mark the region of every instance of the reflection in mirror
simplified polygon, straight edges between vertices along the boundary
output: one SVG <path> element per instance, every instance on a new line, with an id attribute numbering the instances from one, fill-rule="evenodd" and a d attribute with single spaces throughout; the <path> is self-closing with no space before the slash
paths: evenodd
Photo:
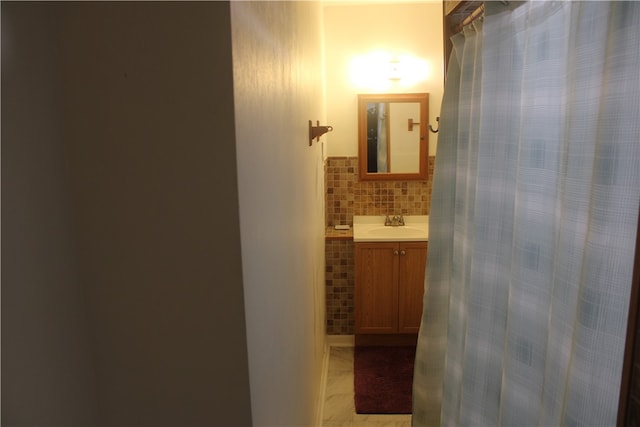
<path id="1" fill-rule="evenodd" d="M 395 179 L 410 180 L 427 180 L 428 136 L 426 129 L 428 113 L 428 94 L 414 94 L 358 95 L 359 139 L 359 160 L 360 178 L 366 180 L 391 180 Z"/>

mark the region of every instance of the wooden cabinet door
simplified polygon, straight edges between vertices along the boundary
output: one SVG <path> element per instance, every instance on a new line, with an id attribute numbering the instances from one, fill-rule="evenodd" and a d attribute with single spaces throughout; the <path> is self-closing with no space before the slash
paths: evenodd
<path id="1" fill-rule="evenodd" d="M 355 333 L 360 334 L 381 334 L 396 333 L 398 325 L 398 265 L 397 261 L 398 255 L 398 243 L 355 243 L 355 292 L 354 296 L 355 302 Z"/>
<path id="2" fill-rule="evenodd" d="M 427 252 L 427 242 L 401 242 L 399 246 L 399 316 L 398 333 L 418 333 L 422 315 L 423 299 L 425 280 Z"/>

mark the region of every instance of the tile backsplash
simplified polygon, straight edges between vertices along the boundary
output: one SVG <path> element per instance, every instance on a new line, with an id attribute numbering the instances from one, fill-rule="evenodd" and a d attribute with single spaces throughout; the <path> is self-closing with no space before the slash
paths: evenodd
<path id="1" fill-rule="evenodd" d="M 326 216 L 327 226 L 342 224 L 353 225 L 353 215 L 384 215 L 391 214 L 414 215 L 428 215 L 430 206 L 431 190 L 434 157 L 429 157 L 429 179 L 425 181 L 360 181 L 358 174 L 358 157 L 329 157 L 326 162 L 325 172 L 326 202 Z"/>
<path id="2" fill-rule="evenodd" d="M 326 271 L 325 275 L 326 293 L 326 324 L 327 334 L 334 335 L 350 335 L 354 333 L 354 274 L 355 270 L 354 255 L 354 244 L 352 239 L 327 239 L 325 243 L 325 261 Z"/>
<path id="3" fill-rule="evenodd" d="M 434 161 L 434 157 L 429 158 L 428 181 L 359 181 L 357 157 L 329 157 L 325 163 L 326 213 L 327 228 L 339 224 L 353 225 L 353 215 L 384 215 L 391 214 L 414 215 L 429 215 Z M 329 231 L 326 238 L 325 255 L 326 277 L 325 275 L 327 335 L 352 335 L 354 331 L 354 245 L 352 239 L 338 233 Z"/>

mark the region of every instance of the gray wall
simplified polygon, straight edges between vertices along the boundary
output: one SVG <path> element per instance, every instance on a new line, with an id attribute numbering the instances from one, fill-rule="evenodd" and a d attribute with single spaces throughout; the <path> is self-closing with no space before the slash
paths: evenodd
<path id="1" fill-rule="evenodd" d="M 96 420 L 95 379 L 83 286 L 79 277 L 74 236 L 74 217 L 63 148 L 64 138 L 60 130 L 61 121 L 58 71 L 56 61 L 55 24 L 50 18 L 51 8 L 25 3 L 21 5 L 2 3 L 2 189 L 2 425 L 81 425 L 94 424 Z"/>
<path id="2" fill-rule="evenodd" d="M 221 2 L 189 3 L 2 3 L 2 425 L 97 425 L 178 426 L 251 424 L 237 194 L 229 5 Z"/>

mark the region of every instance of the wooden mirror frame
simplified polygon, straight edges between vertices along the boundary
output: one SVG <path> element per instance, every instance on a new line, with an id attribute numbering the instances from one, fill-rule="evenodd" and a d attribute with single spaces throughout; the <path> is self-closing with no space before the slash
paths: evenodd
<path id="1" fill-rule="evenodd" d="M 401 94 L 362 94 L 358 95 L 358 154 L 359 174 L 360 180 L 428 180 L 428 149 L 429 143 L 428 126 L 428 93 L 403 93 Z M 420 136 L 419 155 L 419 171 L 415 173 L 368 172 L 367 165 L 367 103 L 420 103 L 420 114 L 419 121 L 414 122 L 413 126 L 419 127 Z"/>

